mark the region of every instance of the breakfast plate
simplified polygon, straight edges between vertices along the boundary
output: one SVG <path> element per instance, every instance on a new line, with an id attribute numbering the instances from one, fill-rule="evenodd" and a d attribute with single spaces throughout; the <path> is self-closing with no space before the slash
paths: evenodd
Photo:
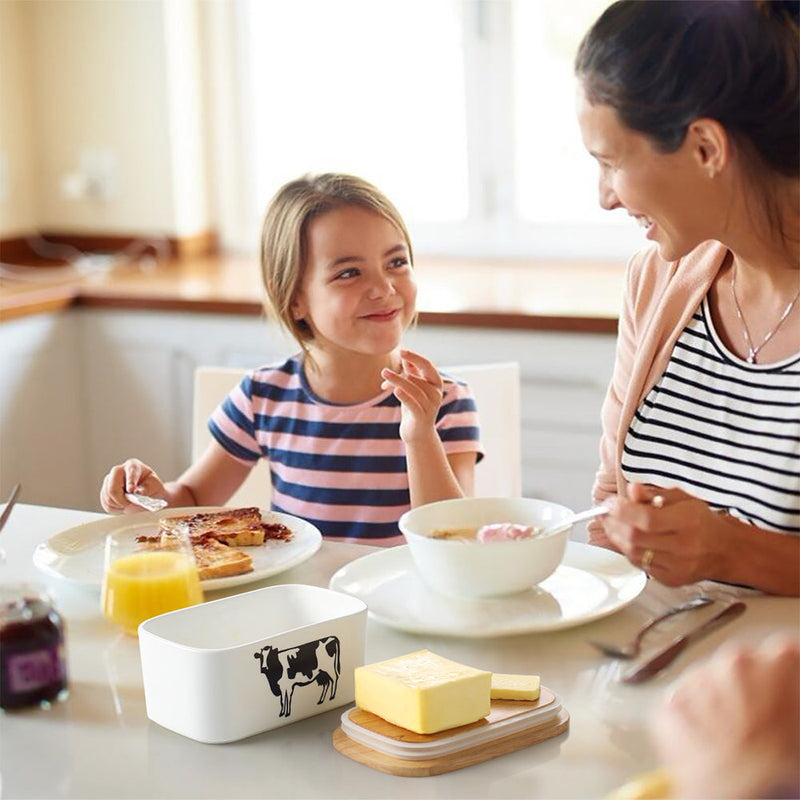
<path id="1" fill-rule="evenodd" d="M 105 535 L 112 532 L 121 533 L 133 541 L 139 536 L 152 536 L 158 534 L 160 517 L 223 510 L 219 507 L 193 507 L 189 508 L 169 508 L 157 513 L 146 512 L 120 516 L 111 516 L 62 531 L 39 545 L 34 552 L 33 559 L 35 565 L 44 572 L 83 586 L 99 590 L 102 586 Z M 262 510 L 262 521 L 283 523 L 292 530 L 293 536 L 289 541 L 270 540 L 259 546 L 240 548 L 253 557 L 253 571 L 239 575 L 203 580 L 201 586 L 207 591 L 227 588 L 268 578 L 297 565 L 314 555 L 321 545 L 322 537 L 318 529 L 307 521 L 287 514 Z"/>
<path id="2" fill-rule="evenodd" d="M 563 562 L 549 578 L 528 590 L 500 597 L 479 599 L 460 599 L 447 597 L 429 589 L 418 575 L 407 546 L 394 547 L 362 557 L 344 566 L 331 577 L 329 588 L 355 596 L 367 604 L 370 616 L 385 625 L 411 633 L 483 638 L 563 629 L 584 624 L 616 612 L 634 600 L 646 586 L 647 576 L 620 554 L 598 547 L 569 541 Z"/>

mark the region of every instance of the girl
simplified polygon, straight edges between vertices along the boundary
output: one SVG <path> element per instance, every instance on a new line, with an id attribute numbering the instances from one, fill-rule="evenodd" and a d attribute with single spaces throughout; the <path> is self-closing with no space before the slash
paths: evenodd
<path id="1" fill-rule="evenodd" d="M 404 541 L 396 528 L 400 515 L 411 507 L 438 500 L 461 497 L 472 492 L 475 462 L 480 453 L 476 407 L 467 386 L 444 378 L 424 356 L 400 348 L 401 336 L 415 317 L 416 287 L 409 234 L 397 210 L 376 188 L 357 177 L 327 173 L 293 180 L 278 191 L 267 211 L 262 231 L 261 263 L 268 308 L 299 342 L 302 352 L 275 366 L 264 367 L 250 372 L 215 411 L 208 423 L 214 440 L 202 456 L 174 482 L 164 484 L 152 468 L 133 458 L 109 470 L 99 494 L 103 508 L 110 513 L 138 511 L 124 496 L 133 490 L 167 500 L 170 506 L 221 505 L 235 492 L 259 457 L 269 458 L 273 490 L 271 508 L 312 521 L 326 537 L 389 545 Z"/>
<path id="2" fill-rule="evenodd" d="M 623 209 L 639 220 L 653 244 L 630 261 L 613 378 L 604 404 L 601 461 L 593 496 L 612 507 L 608 517 L 589 526 L 592 541 L 615 547 L 662 582 L 673 586 L 710 578 L 789 595 L 800 594 L 800 124 L 800 55 L 797 2 L 713 2 L 674 0 L 650 3 L 622 0 L 605 11 L 584 39 L 575 62 L 580 88 L 578 115 L 584 143 L 601 165 L 600 204 L 608 210 Z"/>

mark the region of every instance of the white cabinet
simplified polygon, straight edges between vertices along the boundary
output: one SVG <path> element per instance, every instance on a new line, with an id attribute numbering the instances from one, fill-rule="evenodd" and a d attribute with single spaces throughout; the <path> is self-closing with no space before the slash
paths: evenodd
<path id="1" fill-rule="evenodd" d="M 85 386 L 81 378 L 81 361 L 75 321 L 71 314 L 40 314 L 0 324 L 0 499 L 5 500 L 16 482 L 23 484 L 19 502 L 60 506 L 85 506 L 86 478 L 84 452 L 86 439 Z"/>
<path id="2" fill-rule="evenodd" d="M 75 309 L 63 314 L 36 316 L 0 325 L 2 405 L 0 495 L 17 480 L 23 481 L 26 501 L 98 510 L 99 483 L 110 466 L 134 455 L 150 463 L 165 478 L 175 477 L 190 461 L 192 376 L 197 365 L 251 367 L 280 360 L 298 348 L 277 326 L 255 318 L 228 315 L 91 309 Z M 522 379 L 523 494 L 555 500 L 577 509 L 588 507 L 598 451 L 600 407 L 612 369 L 615 337 L 607 335 L 515 331 L 456 327 L 421 326 L 408 334 L 407 343 L 441 365 L 519 361 Z"/>

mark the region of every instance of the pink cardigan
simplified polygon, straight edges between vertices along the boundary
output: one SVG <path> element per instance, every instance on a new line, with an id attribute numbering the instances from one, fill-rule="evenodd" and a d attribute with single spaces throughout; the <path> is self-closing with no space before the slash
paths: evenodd
<path id="1" fill-rule="evenodd" d="M 664 372 L 677 339 L 711 286 L 728 252 L 726 247 L 715 241 L 707 241 L 676 262 L 666 262 L 659 257 L 655 247 L 640 251 L 629 262 L 626 278 L 625 301 L 620 319 L 614 371 L 604 402 L 601 413 L 603 432 L 600 447 L 600 465 L 592 492 L 594 501 L 598 503 L 612 494 L 626 494 L 626 482 L 621 470 L 622 449 L 629 426 L 639 405 Z M 589 526 L 589 533 L 601 528 L 598 524 Z"/>

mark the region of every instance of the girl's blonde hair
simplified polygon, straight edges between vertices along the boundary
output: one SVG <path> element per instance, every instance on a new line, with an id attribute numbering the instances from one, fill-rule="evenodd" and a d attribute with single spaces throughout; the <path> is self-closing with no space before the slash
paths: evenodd
<path id="1" fill-rule="evenodd" d="M 305 350 L 307 342 L 314 337 L 306 321 L 294 319 L 291 307 L 303 275 L 307 254 L 307 228 L 311 220 L 333 210 L 349 206 L 356 206 L 373 211 L 388 220 L 400 230 L 407 246 L 411 263 L 413 258 L 410 236 L 401 216 L 389 199 L 375 187 L 363 179 L 348 174 L 327 173 L 316 175 L 305 175 L 282 186 L 269 203 L 263 222 L 260 255 L 263 282 L 266 293 L 265 305 L 268 314 L 272 315 L 289 331 Z"/>

